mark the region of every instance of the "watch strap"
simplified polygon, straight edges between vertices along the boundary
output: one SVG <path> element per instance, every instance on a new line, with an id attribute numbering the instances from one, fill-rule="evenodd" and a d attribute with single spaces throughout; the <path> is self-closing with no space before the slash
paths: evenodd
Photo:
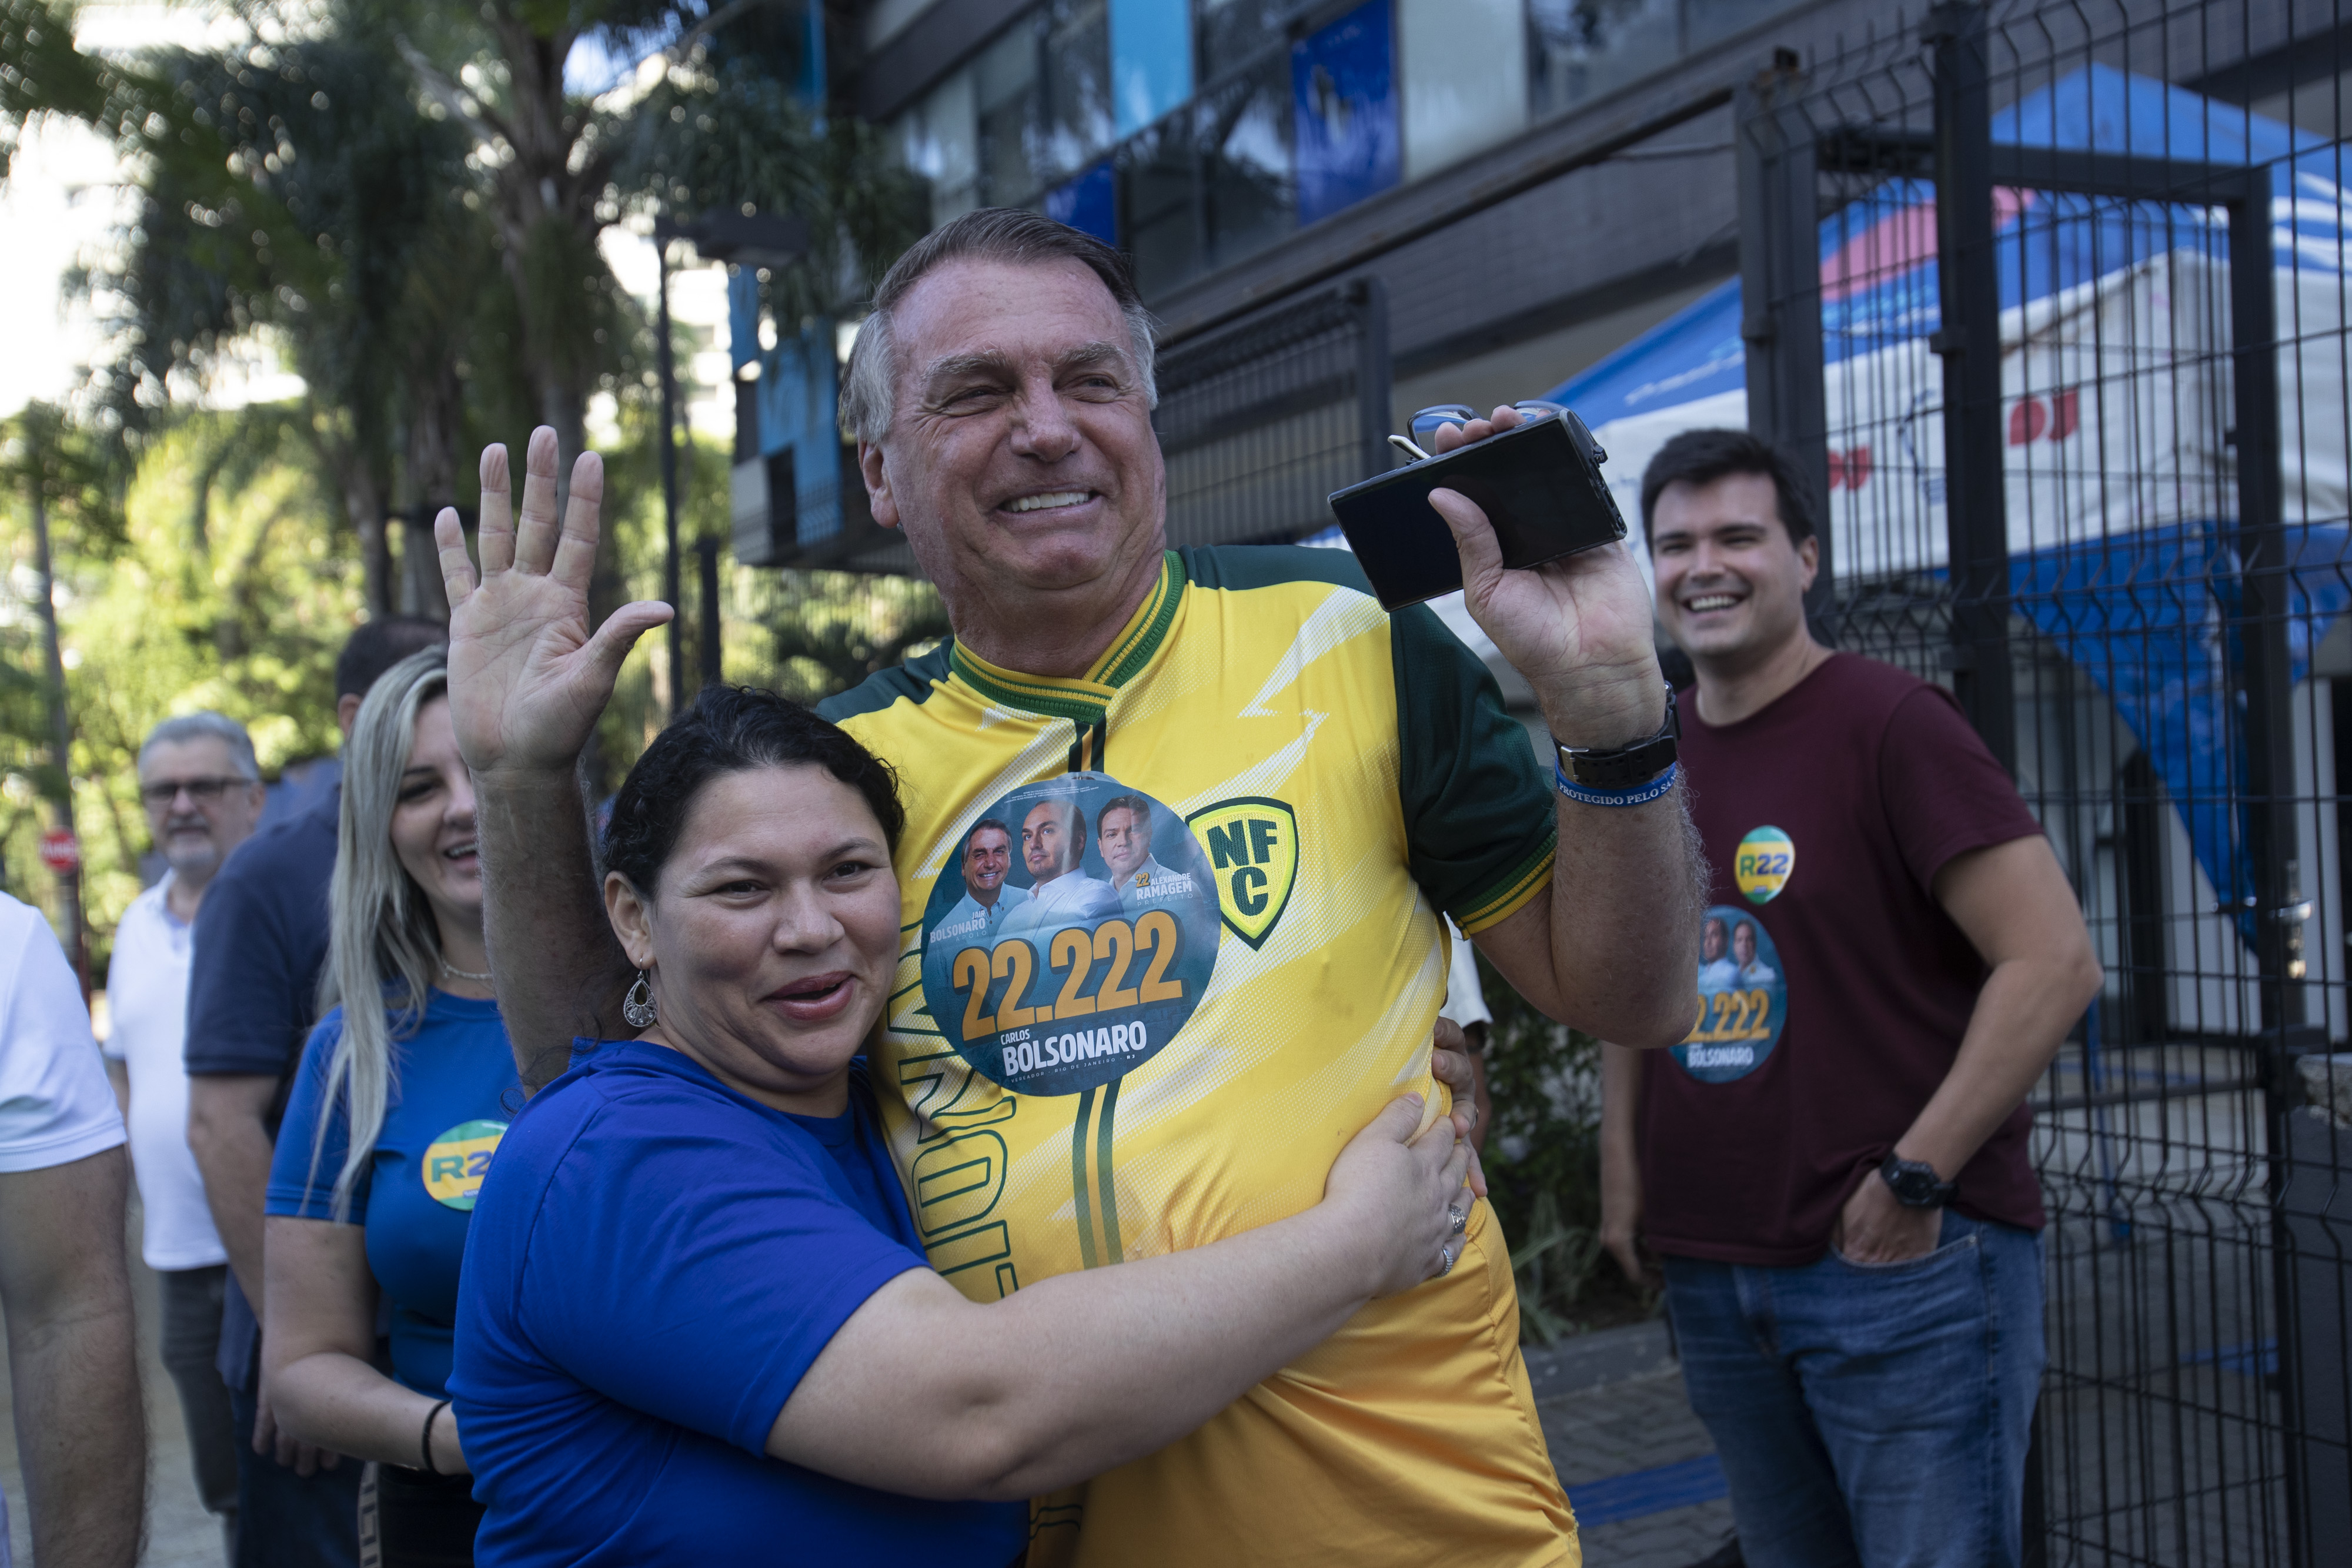
<path id="1" fill-rule="evenodd" d="M 1629 790 L 1656 779 L 1675 764 L 1678 757 L 1679 720 L 1674 688 L 1666 685 L 1664 716 L 1661 727 L 1651 736 L 1626 747 L 1603 750 L 1567 746 L 1553 737 L 1561 778 L 1567 782 L 1589 789 L 1610 791 Z"/>

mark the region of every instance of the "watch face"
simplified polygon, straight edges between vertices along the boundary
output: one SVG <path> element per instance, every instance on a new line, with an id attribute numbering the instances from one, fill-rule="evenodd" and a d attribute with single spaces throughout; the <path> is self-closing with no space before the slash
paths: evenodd
<path id="1" fill-rule="evenodd" d="M 1947 1201 L 1951 1189 L 1938 1180 L 1931 1167 L 1915 1165 L 1894 1170 L 1885 1176 L 1899 1202 L 1907 1207 L 1940 1207 Z"/>

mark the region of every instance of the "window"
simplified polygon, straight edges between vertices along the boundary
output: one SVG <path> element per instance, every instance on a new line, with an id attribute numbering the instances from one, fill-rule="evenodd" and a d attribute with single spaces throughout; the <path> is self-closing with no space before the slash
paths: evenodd
<path id="1" fill-rule="evenodd" d="M 1120 199 L 1122 236 L 1131 253 L 1138 289 L 1147 298 L 1160 297 L 1204 271 L 1199 180 L 1192 120 L 1206 108 L 1196 105 L 1192 114 L 1179 114 L 1130 140 L 1121 147 L 1115 162 Z"/>
<path id="2" fill-rule="evenodd" d="M 982 202 L 990 205 L 1022 205 L 1035 195 L 1042 183 L 1033 172 L 1030 153 L 1031 126 L 1038 71 L 1038 39 L 1033 25 L 1016 24 L 978 57 L 972 68 L 977 115 Z"/>
<path id="3" fill-rule="evenodd" d="M 1193 81 L 1190 17 L 1187 0 L 1109 0 L 1109 42 L 1116 134 L 1125 137 L 1143 129 L 1173 111 L 1193 94 Z"/>
<path id="4" fill-rule="evenodd" d="M 1201 103 L 1198 122 L 1202 159 L 1207 266 L 1223 267 L 1271 246 L 1297 228 L 1298 201 L 1292 139 L 1294 116 L 1289 64 L 1277 58 L 1239 81 L 1232 82 Z"/>
<path id="5" fill-rule="evenodd" d="M 1298 0 L 1197 0 L 1198 72 L 1202 82 L 1213 81 L 1253 62 L 1259 56 L 1280 46 L 1287 37 L 1289 22 L 1299 7 Z"/>
<path id="6" fill-rule="evenodd" d="M 1129 249 L 1144 294 L 1156 298 L 1406 180 L 1430 176 L 1509 136 L 1533 118 L 1570 110 L 1789 8 L 1796 0 L 1038 0 L 898 121 L 907 163 L 931 181 L 934 225 L 981 204 L 1036 206 Z"/>
<path id="7" fill-rule="evenodd" d="M 1114 133 L 1110 77 L 1110 27 L 1107 0 L 1051 0 L 1039 9 L 1044 60 L 1037 115 L 1038 134 L 1032 154 L 1033 175 L 1042 183 L 1057 180 L 1080 169 L 1112 144 Z"/>
<path id="8" fill-rule="evenodd" d="M 935 227 L 977 206 L 978 152 L 972 71 L 966 69 L 956 72 L 898 120 L 898 138 L 907 167 L 926 177 L 931 183 L 931 223 Z"/>
<path id="9" fill-rule="evenodd" d="M 1498 141 L 1526 123 L 1528 75 L 1526 0 L 1397 0 L 1398 66 L 1402 89 L 1404 177 L 1414 180 Z"/>
<path id="10" fill-rule="evenodd" d="M 1685 49 L 1698 49 L 1742 30 L 1788 8 L 1795 0 L 1686 0 Z"/>
<path id="11" fill-rule="evenodd" d="M 1680 0 L 1528 0 L 1530 99 L 1538 116 L 1559 112 L 1672 64 L 1681 52 Z"/>

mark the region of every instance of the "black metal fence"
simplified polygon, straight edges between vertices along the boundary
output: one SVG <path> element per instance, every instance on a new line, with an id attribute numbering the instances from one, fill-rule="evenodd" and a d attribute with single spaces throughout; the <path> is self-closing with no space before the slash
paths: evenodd
<path id="1" fill-rule="evenodd" d="M 2352 22 L 2336 5 L 2030 3 L 1937 5 L 1824 60 L 1786 62 L 1741 95 L 1738 139 L 1749 423 L 1801 453 L 1828 504 L 1827 566 L 1811 608 L 1840 644 L 1948 682 L 2040 814 L 2101 946 L 2110 983 L 2038 1091 L 2037 1158 L 2053 1222 L 2046 1235 L 2049 1354 L 2029 1499 L 2033 1551 L 2053 1563 L 2352 1563 L 2346 1281 L 2352 1237 L 2352 1131 L 2307 1103 L 2305 1085 L 2347 1039 L 2346 823 L 2338 768 L 2352 768 L 2352 529 L 2347 491 L 2352 206 L 2342 187 Z"/>
<path id="2" fill-rule="evenodd" d="M 1161 353 L 1155 421 L 1166 463 L 1168 531 L 1171 545 L 1287 541 L 1330 526 L 1328 494 L 1392 465 L 1390 434 L 1390 375 L 1385 292 L 1378 279 L 1360 279 L 1172 344 Z"/>

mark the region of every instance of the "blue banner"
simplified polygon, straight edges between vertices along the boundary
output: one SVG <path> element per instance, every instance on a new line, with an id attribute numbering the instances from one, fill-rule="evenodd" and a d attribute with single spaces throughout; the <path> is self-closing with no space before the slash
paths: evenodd
<path id="1" fill-rule="evenodd" d="M 1309 225 L 1397 184 L 1401 177 L 1400 120 L 1393 70 L 1392 25 L 1389 0 L 1370 1 L 1294 45 L 1291 53 L 1298 221 Z"/>
<path id="2" fill-rule="evenodd" d="M 1118 243 L 1116 212 L 1115 183 L 1110 161 L 1104 159 L 1048 193 L 1045 201 L 1046 216 L 1091 235 L 1116 247 Z"/>

